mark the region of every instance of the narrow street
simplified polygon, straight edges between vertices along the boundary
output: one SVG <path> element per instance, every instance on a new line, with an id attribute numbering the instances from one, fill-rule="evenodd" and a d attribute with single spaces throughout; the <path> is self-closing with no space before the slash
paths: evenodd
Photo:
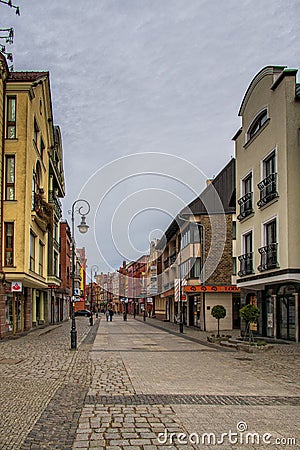
<path id="1" fill-rule="evenodd" d="M 2 425 L 0 432 L 0 448 L 4 450 L 51 449 L 106 449 L 211 448 L 213 443 L 221 448 L 271 448 L 299 448 L 300 396 L 300 345 L 277 345 L 269 351 L 255 354 L 231 351 L 189 338 L 188 332 L 181 336 L 132 318 L 126 322 L 116 315 L 110 323 L 102 317 L 90 328 L 87 318 L 77 318 L 78 352 L 70 352 L 70 322 L 36 330 L 21 338 L 0 342 L 1 397 L 0 402 Z M 246 442 L 247 431 L 255 436 Z"/>

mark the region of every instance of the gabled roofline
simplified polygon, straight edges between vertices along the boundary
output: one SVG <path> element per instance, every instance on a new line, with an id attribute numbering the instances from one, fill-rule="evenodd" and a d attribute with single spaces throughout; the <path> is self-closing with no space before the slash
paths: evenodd
<path id="1" fill-rule="evenodd" d="M 297 69 L 284 69 L 279 76 L 275 81 L 271 87 L 272 90 L 274 91 L 285 77 L 288 76 L 296 76 L 296 75 L 298 71 Z"/>
<path id="2" fill-rule="evenodd" d="M 238 114 L 238 116 L 243 116 L 246 105 L 253 92 L 253 91 L 260 81 L 265 77 L 269 75 L 273 75 L 274 77 L 274 82 L 275 84 L 277 78 L 281 75 L 283 71 L 287 66 L 266 66 L 258 72 L 252 80 L 247 89 L 242 101 Z"/>

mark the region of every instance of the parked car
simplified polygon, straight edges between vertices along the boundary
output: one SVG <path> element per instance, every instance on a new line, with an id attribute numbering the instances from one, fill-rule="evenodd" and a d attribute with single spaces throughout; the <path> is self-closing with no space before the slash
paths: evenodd
<path id="1" fill-rule="evenodd" d="M 83 310 L 79 310 L 75 312 L 75 317 L 77 316 L 81 316 L 90 317 L 91 315 L 91 311 L 85 309 Z"/>

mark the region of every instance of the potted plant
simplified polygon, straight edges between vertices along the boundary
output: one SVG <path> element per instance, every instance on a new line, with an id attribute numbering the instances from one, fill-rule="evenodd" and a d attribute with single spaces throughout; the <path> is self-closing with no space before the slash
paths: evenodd
<path id="1" fill-rule="evenodd" d="M 220 319 L 222 319 L 226 317 L 226 310 L 224 306 L 220 305 L 216 305 L 212 308 L 211 312 L 212 316 L 217 319 L 218 323 L 217 339 L 218 338 L 220 337 L 220 331 L 219 333 L 220 327 Z"/>
<path id="2" fill-rule="evenodd" d="M 259 308 L 251 304 L 246 305 L 240 309 L 240 317 L 246 322 L 245 339 L 248 333 L 249 337 L 249 342 L 254 342 L 253 335 L 251 328 L 251 324 L 257 323 L 258 319 L 260 315 L 260 311 Z"/>

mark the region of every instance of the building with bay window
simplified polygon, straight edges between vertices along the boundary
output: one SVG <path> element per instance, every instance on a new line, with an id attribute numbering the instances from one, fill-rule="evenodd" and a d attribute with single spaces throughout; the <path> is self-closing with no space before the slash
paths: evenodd
<path id="1" fill-rule="evenodd" d="M 257 334 L 272 338 L 279 338 L 299 342 L 300 313 L 299 308 L 300 268 L 299 200 L 300 184 L 299 172 L 300 166 L 300 84 L 296 81 L 297 70 L 283 67 L 269 66 L 262 69 L 253 79 L 247 89 L 241 104 L 239 114 L 243 124 L 234 137 L 236 152 L 237 228 L 237 253 L 239 262 L 237 283 L 241 290 L 242 304 L 252 303 L 260 307 L 261 315 L 256 330 Z"/>
<path id="2" fill-rule="evenodd" d="M 211 309 L 216 305 L 223 305 L 226 310 L 226 318 L 220 322 L 221 329 L 228 330 L 240 327 L 239 315 L 240 303 L 239 289 L 235 283 L 236 278 L 233 270 L 235 266 L 233 258 L 233 245 L 235 238 L 235 159 L 231 160 L 213 180 L 209 180 L 207 186 L 201 194 L 177 215 L 168 228 L 156 247 L 161 253 L 162 265 L 158 275 L 161 280 L 162 292 L 155 302 L 155 313 L 156 317 L 164 320 L 177 322 L 182 314 L 183 323 L 188 326 L 194 326 L 206 331 L 216 331 L 218 322 L 211 316 Z"/>
<path id="3" fill-rule="evenodd" d="M 7 72 L 5 80 L 2 86 L 4 102 L 1 106 L 3 140 L 2 155 L 3 201 L 1 265 L 5 286 L 0 301 L 0 332 L 2 337 L 10 333 L 22 332 L 39 325 L 61 321 L 69 314 L 65 297 L 57 290 L 61 284 L 60 271 L 60 221 L 62 212 L 60 199 L 65 193 L 61 135 L 59 127 L 53 125 L 53 116 L 49 72 Z M 5 62 L 1 60 L 2 68 Z"/>

